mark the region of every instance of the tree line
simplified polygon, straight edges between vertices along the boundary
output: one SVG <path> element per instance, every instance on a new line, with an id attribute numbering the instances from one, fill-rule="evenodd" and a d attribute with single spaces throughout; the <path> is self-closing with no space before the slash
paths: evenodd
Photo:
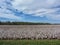
<path id="1" fill-rule="evenodd" d="M 8 22 L 10 21 L 6 22 L 1 22 L 0 20 L 0 25 L 52 25 L 49 23 L 40 23 L 28 22 Z"/>

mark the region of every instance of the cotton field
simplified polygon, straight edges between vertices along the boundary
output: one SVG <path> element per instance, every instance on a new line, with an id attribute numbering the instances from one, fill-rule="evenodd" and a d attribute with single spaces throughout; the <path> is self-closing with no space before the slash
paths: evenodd
<path id="1" fill-rule="evenodd" d="M 8 40 L 13 39 L 30 39 L 34 40 L 35 39 L 60 39 L 60 25 L 0 25 L 0 39 L 10 39 Z"/>

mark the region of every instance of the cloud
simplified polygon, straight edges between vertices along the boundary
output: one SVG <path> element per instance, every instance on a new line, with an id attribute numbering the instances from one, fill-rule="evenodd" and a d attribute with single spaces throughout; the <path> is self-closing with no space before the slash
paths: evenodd
<path id="1" fill-rule="evenodd" d="M 60 10 L 60 0 L 14 0 L 14 1 L 12 1 L 12 7 L 20 11 L 22 11 L 23 13 L 25 13 L 25 14 L 32 14 L 33 16 L 40 16 L 40 17 L 43 17 L 46 16 L 46 18 L 48 18 L 48 19 L 52 19 L 52 20 L 60 20 L 60 13 L 58 14 L 58 10 Z M 60 12 L 60 11 L 59 12 Z"/>
<path id="2" fill-rule="evenodd" d="M 0 17 L 2 17 L 2 18 L 13 19 L 13 20 L 22 20 L 23 19 L 23 17 L 21 17 L 22 14 L 20 14 L 20 12 L 23 12 L 23 15 L 29 14 L 28 15 L 32 15 L 32 16 L 39 16 L 39 17 L 44 17 L 45 16 L 46 18 L 50 20 L 60 20 L 60 0 L 2 0 L 0 1 Z M 19 16 L 18 16 L 19 15 Z M 25 18 L 25 17 L 24 18 Z"/>
<path id="3" fill-rule="evenodd" d="M 12 14 L 4 14 L 0 13 L 0 17 L 2 18 L 6 18 L 11 19 L 18 20 L 22 17 L 18 17 Z"/>
<path id="4" fill-rule="evenodd" d="M 10 5 L 11 1 L 12 0 L 1 0 L 0 3 L 0 18 L 5 18 L 15 20 L 21 20 L 21 17 L 15 15 L 15 13 L 10 10 L 7 9 L 12 8 L 11 3 Z"/>

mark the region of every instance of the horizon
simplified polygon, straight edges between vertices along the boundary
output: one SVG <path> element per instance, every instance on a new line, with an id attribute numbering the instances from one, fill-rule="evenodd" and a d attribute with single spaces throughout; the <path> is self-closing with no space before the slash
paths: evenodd
<path id="1" fill-rule="evenodd" d="M 60 24 L 60 0 L 0 0 L 0 21 L 4 21 L 3 22 L 7 21 L 14 22 L 14 21 L 19 22 L 30 22 L 41 23 L 39 22 L 46 23 L 56 23 Z"/>

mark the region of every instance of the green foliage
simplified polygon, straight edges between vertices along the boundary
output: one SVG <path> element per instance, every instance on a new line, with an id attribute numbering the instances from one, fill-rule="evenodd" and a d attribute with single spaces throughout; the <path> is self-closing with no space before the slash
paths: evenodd
<path id="1" fill-rule="evenodd" d="M 0 45 L 60 45 L 60 40 L 0 40 Z"/>
<path id="2" fill-rule="evenodd" d="M 7 21 L 9 22 L 0 22 L 0 25 L 52 25 L 49 23 L 39 23 L 27 22 L 11 22 Z"/>

